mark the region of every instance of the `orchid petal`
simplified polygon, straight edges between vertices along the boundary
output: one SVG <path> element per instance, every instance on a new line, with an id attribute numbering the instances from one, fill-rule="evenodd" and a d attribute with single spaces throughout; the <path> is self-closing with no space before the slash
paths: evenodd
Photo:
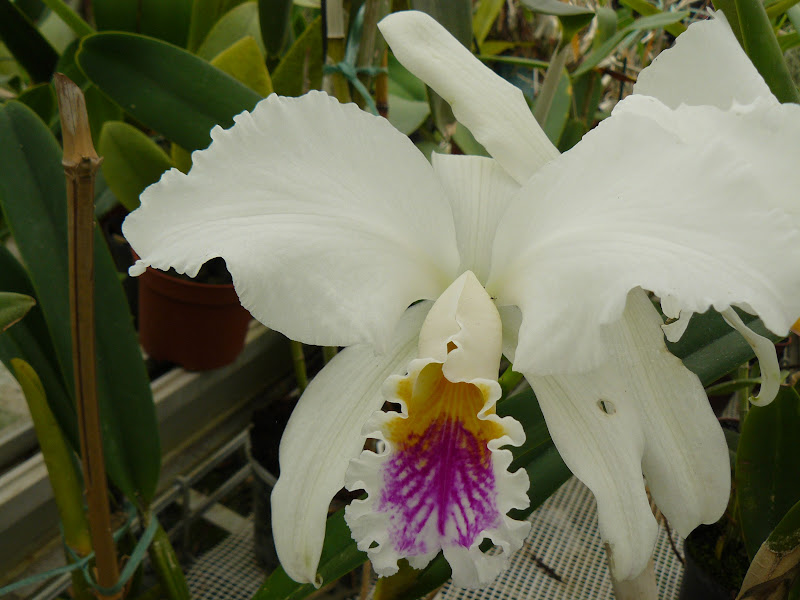
<path id="1" fill-rule="evenodd" d="M 461 262 L 459 271 L 472 271 L 481 283 L 486 283 L 491 262 L 491 252 L 498 223 L 519 186 L 494 160 L 485 157 L 441 154 L 434 153 L 432 159 L 434 170 L 443 184 L 452 207 Z"/>
<path id="2" fill-rule="evenodd" d="M 203 263 L 216 256 L 224 257 L 242 303 L 258 320 L 292 338 L 317 345 L 348 345 L 367 341 L 381 349 L 405 309 L 416 300 L 437 297 L 455 276 L 458 259 L 450 206 L 432 169 L 411 142 L 385 121 L 316 91 L 299 98 L 282 98 L 274 95 L 259 103 L 252 113 L 240 113 L 232 129 L 214 128 L 210 148 L 193 154 L 194 165 L 188 176 L 173 169 L 142 194 L 142 206 L 125 220 L 124 233 L 141 258 L 131 270 L 136 275 L 147 265 L 195 275 Z"/>
<path id="3" fill-rule="evenodd" d="M 345 517 L 359 548 L 367 552 L 378 575 L 384 576 L 396 573 L 398 559 L 406 557 L 414 568 L 424 568 L 441 548 L 452 569 L 454 584 L 463 587 L 475 587 L 490 582 L 506 565 L 510 555 L 521 547 L 531 524 L 512 520 L 506 515 L 510 510 L 527 506 L 528 477 L 524 470 L 508 473 L 512 455 L 501 446 L 523 444 L 526 435 L 514 418 L 496 416 L 495 405 L 501 394 L 496 375 L 499 367 L 501 322 L 493 303 L 472 272 L 466 272 L 447 289 L 430 310 L 420 333 L 419 358 L 410 362 L 407 376 L 388 378 L 384 390 L 387 400 L 401 404 L 401 412 L 376 412 L 365 425 L 364 432 L 385 442 L 382 453 L 366 451 L 350 465 L 346 477 L 348 489 L 366 489 L 367 499 L 354 501 L 346 510 Z M 499 554 L 484 555 L 479 546 L 486 537 L 502 549 Z"/>
<path id="4" fill-rule="evenodd" d="M 522 184 L 540 167 L 558 155 L 558 151 L 535 120 L 521 91 L 485 66 L 443 27 L 427 14 L 415 10 L 390 14 L 379 23 L 379 28 L 397 58 L 406 68 L 432 88 L 451 105 L 455 116 L 474 136 L 515 180 Z"/>
<path id="5" fill-rule="evenodd" d="M 712 306 L 720 312 L 735 304 L 759 315 L 772 332 L 784 334 L 800 312 L 800 279 L 792 265 L 800 264 L 799 218 L 781 210 L 800 186 L 800 173 L 791 157 L 788 135 L 800 136 L 800 105 L 755 106 L 739 111 L 722 112 L 715 108 L 682 106 L 673 111 L 651 97 L 631 96 L 574 148 L 546 166 L 523 187 L 498 226 L 487 290 L 503 305 L 518 305 L 524 314 L 516 354 L 516 369 L 539 375 L 590 369 L 604 361 L 606 329 L 621 316 L 628 291 L 638 285 L 670 299 L 673 311 L 704 312 Z"/>
<path id="6" fill-rule="evenodd" d="M 761 372 L 761 382 L 759 394 L 755 397 L 751 397 L 750 401 L 757 406 L 764 406 L 770 403 L 778 395 L 781 379 L 780 368 L 775 347 L 772 341 L 754 332 L 747 326 L 733 309 L 729 308 L 721 313 L 726 322 L 738 331 L 745 339 L 752 348 L 758 359 Z"/>
<path id="7" fill-rule="evenodd" d="M 694 23 L 678 37 L 674 46 L 658 55 L 651 65 L 642 71 L 633 89 L 634 94 L 653 96 L 671 108 L 677 108 L 680 104 L 695 105 L 711 105 L 727 111 L 734 103 L 749 104 L 758 99 L 768 99 L 773 103 L 777 103 L 769 88 L 741 47 L 721 12 L 715 18 Z"/>
<path id="8" fill-rule="evenodd" d="M 332 498 L 343 486 L 348 462 L 362 451 L 366 437 L 361 431 L 367 418 L 383 405 L 381 386 L 390 374 L 402 372 L 416 355 L 419 330 L 432 303 L 424 302 L 411 307 L 402 317 L 393 336 L 391 351 L 379 356 L 367 345 L 352 346 L 337 354 L 311 382 L 294 410 L 280 443 L 280 475 L 271 497 L 274 540 L 281 563 L 288 575 L 298 582 L 315 583 L 318 563 L 321 554 L 328 508 Z"/>
<path id="9" fill-rule="evenodd" d="M 697 524 L 715 522 L 725 510 L 730 488 L 729 458 L 724 437 L 697 377 L 666 349 L 660 329 L 661 319 L 643 291 L 637 288 L 629 294 L 624 316 L 609 333 L 610 350 L 607 362 L 586 374 L 563 376 L 526 376 L 535 391 L 552 437 L 562 457 L 575 475 L 593 491 L 597 500 L 601 535 L 610 546 L 615 579 L 635 578 L 647 565 L 656 539 L 657 527 L 648 503 L 642 476 L 643 470 L 654 500 L 671 524 L 685 537 Z"/>

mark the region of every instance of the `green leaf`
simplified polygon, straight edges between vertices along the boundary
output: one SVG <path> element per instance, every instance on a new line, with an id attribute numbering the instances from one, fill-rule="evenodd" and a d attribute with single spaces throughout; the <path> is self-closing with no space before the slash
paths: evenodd
<path id="1" fill-rule="evenodd" d="M 212 65 L 235 78 L 263 97 L 267 96 L 273 92 L 271 79 L 264 62 L 262 52 L 254 38 L 249 36 L 238 41 L 215 57 L 211 62 Z"/>
<path id="2" fill-rule="evenodd" d="M 256 40 L 261 51 L 262 59 L 265 51 L 261 43 L 261 33 L 258 18 L 258 7 L 255 1 L 250 1 L 242 4 L 234 8 L 223 16 L 213 27 L 197 50 L 197 55 L 209 61 L 238 41 L 248 36 Z"/>
<path id="3" fill-rule="evenodd" d="M 92 84 L 87 84 L 84 90 L 84 93 L 92 138 L 95 143 L 98 143 L 102 129 L 105 123 L 109 121 L 118 121 L 123 119 L 124 115 L 124 111 L 115 103 L 110 99 L 96 86 Z"/>
<path id="4" fill-rule="evenodd" d="M 730 327 L 719 314 L 712 310 L 706 313 L 693 315 L 687 330 L 677 343 L 667 343 L 669 350 L 683 361 L 684 365 L 698 376 L 704 386 L 709 385 L 754 357 L 753 350 L 740 334 Z M 738 310 L 738 313 L 747 326 L 757 333 L 776 342 L 779 338 L 767 330 L 757 317 Z"/>
<path id="5" fill-rule="evenodd" d="M 322 81 L 322 24 L 321 17 L 317 17 L 303 32 L 292 45 L 284 56 L 272 75 L 272 82 L 275 93 L 284 96 L 299 96 L 311 89 L 319 89 Z M 308 89 L 306 89 L 304 81 L 308 80 Z"/>
<path id="6" fill-rule="evenodd" d="M 754 557 L 759 548 L 784 516 L 800 499 L 800 480 L 796 475 L 800 470 L 800 437 L 797 433 L 800 429 L 800 397 L 792 387 L 782 386 L 776 399 L 769 405 L 762 407 L 751 407 L 743 423 L 737 455 L 736 474 L 736 484 L 742 533 L 749 556 Z"/>
<path id="7" fill-rule="evenodd" d="M 173 167 L 173 163 L 164 151 L 151 139 L 135 127 L 120 121 L 109 121 L 104 124 L 98 145 L 98 152 L 103 158 L 102 168 L 107 184 L 121 204 L 130 212 L 139 206 L 139 197 L 146 187 L 158 181 L 163 173 Z"/>
<path id="8" fill-rule="evenodd" d="M 406 135 L 413 133 L 427 118 L 430 113 L 430 109 L 427 97 L 425 85 L 400 64 L 394 56 L 390 54 L 388 63 L 389 121 L 394 127 Z"/>
<path id="9" fill-rule="evenodd" d="M 564 32 L 561 43 L 562 46 L 569 42 L 575 34 L 590 23 L 594 17 L 595 12 L 589 9 L 565 3 L 558 0 L 522 0 L 523 5 L 535 12 L 541 14 L 553 15 L 558 17 Z"/>
<path id="10" fill-rule="evenodd" d="M 598 25 L 597 32 L 593 41 L 595 47 L 608 39 L 616 33 L 617 27 L 617 16 L 615 11 L 608 7 L 599 6 L 596 10 L 597 21 Z"/>
<path id="11" fill-rule="evenodd" d="M 783 103 L 800 103 L 800 94 L 792 79 L 765 9 L 760 0 L 734 0 L 739 19 L 743 48 L 778 100 Z"/>
<path id="12" fill-rule="evenodd" d="M 61 150 L 47 128 L 30 109 L 21 103 L 11 102 L 0 108 L 0 161 L 14 176 L 0 179 L 0 201 L 4 216 L 27 267 L 36 298 L 42 310 L 61 375 L 60 379 L 68 383 L 66 387 L 72 393 L 72 359 L 67 264 L 66 188 L 61 163 Z M 116 269 L 98 227 L 95 238 L 95 274 L 98 396 L 107 470 L 112 479 L 127 497 L 143 507 L 153 498 L 161 465 L 156 416 L 148 378 L 142 359 L 132 320 Z M 58 418 L 67 418 L 62 407 L 52 407 Z M 50 376 L 28 360 L 42 377 Z M 74 431 L 74 424 L 64 423 L 64 431 Z"/>
<path id="13" fill-rule="evenodd" d="M 89 78 L 106 94 L 136 119 L 190 151 L 207 147 L 210 141 L 209 131 L 216 125 L 232 127 L 234 116 L 245 110 L 251 110 L 261 98 L 258 94 L 205 61 L 181 49 L 164 42 L 132 34 L 112 32 L 95 34 L 84 39 L 77 56 L 78 63 Z"/>
<path id="14" fill-rule="evenodd" d="M 50 83 L 41 83 L 25 89 L 18 97 L 17 100 L 25 104 L 35 112 L 44 122 L 49 124 L 57 114 L 57 102 L 54 89 Z"/>
<path id="15" fill-rule="evenodd" d="M 192 7 L 187 47 L 189 51 L 195 52 L 211 30 L 215 23 L 225 14 L 246 0 L 194 0 Z"/>
<path id="16" fill-rule="evenodd" d="M 771 3 L 766 7 L 767 15 L 771 21 L 780 16 L 796 5 L 797 5 L 800 0 L 778 0 L 777 2 Z"/>
<path id="17" fill-rule="evenodd" d="M 557 83 L 546 118 L 542 126 L 543 129 L 553 144 L 557 145 L 565 127 L 572 106 L 573 98 L 573 91 L 571 83 L 571 79 L 567 71 L 562 69 L 561 75 Z"/>
<path id="18" fill-rule="evenodd" d="M 505 5 L 505 0 L 480 0 L 472 21 L 472 26 L 477 45 L 485 52 L 482 46 L 501 9 Z"/>
<path id="19" fill-rule="evenodd" d="M 647 0 L 620 0 L 620 3 L 630 8 L 645 17 L 662 14 L 670 14 L 668 13 L 662 13 L 662 11 Z M 682 33 L 688 28 L 682 23 L 672 23 L 664 26 L 664 29 L 671 34 L 676 37 Z"/>
<path id="20" fill-rule="evenodd" d="M 29 409 L 55 498 L 64 535 L 64 539 L 70 548 L 83 557 L 92 551 L 87 520 L 83 506 L 83 486 L 70 449 L 47 403 L 44 388 L 39 377 L 28 363 L 20 359 L 13 359 L 12 363 L 15 376 L 19 382 L 23 392 Z"/>
<path id="21" fill-rule="evenodd" d="M 58 54 L 46 39 L 42 36 L 28 17 L 9 0 L 0 0 L 0 38 L 14 57 L 25 70 L 34 82 L 46 82 L 50 80 L 58 60 Z"/>
<path id="22" fill-rule="evenodd" d="M 321 578 L 321 584 L 325 585 L 336 580 L 365 562 L 367 558 L 366 554 L 358 550 L 344 519 L 344 508 L 328 518 L 322 552 L 318 569 L 318 573 Z M 311 584 L 301 584 L 291 580 L 282 568 L 278 567 L 268 578 L 255 594 L 252 600 L 299 600 L 307 597 L 318 590 Z"/>
<path id="23" fill-rule="evenodd" d="M 11 292 L 6 292 L 0 291 L 0 332 L 2 332 L 21 320 L 36 303 L 34 299 L 27 295 Z"/>
<path id="24" fill-rule="evenodd" d="M 110 30 L 130 32 L 154 37 L 179 46 L 185 46 L 187 41 L 192 11 L 192 0 L 93 0 L 92 7 L 98 30 Z"/>
<path id="25" fill-rule="evenodd" d="M 16 358 L 23 359 L 32 366 L 41 378 L 50 407 L 73 448 L 78 448 L 78 436 L 74 406 L 64 380 L 41 308 L 38 304 L 31 309 L 26 318 L 4 333 L 0 333 L 0 358 L 9 370 L 13 372 L 12 360 Z M 28 274 L 20 263 L 4 245 L 0 244 L 0 289 L 33 296 L 35 293 Z"/>
<path id="26" fill-rule="evenodd" d="M 594 49 L 586 56 L 581 64 L 573 73 L 574 78 L 594 68 L 604 59 L 613 52 L 620 43 L 630 34 L 636 31 L 663 28 L 681 21 L 689 15 L 689 11 L 678 11 L 676 12 L 666 12 L 640 18 L 617 32 L 607 40 Z"/>
<path id="27" fill-rule="evenodd" d="M 263 43 L 267 53 L 271 58 L 279 55 L 289 39 L 290 23 L 293 0 L 258 0 L 258 16 Z"/>

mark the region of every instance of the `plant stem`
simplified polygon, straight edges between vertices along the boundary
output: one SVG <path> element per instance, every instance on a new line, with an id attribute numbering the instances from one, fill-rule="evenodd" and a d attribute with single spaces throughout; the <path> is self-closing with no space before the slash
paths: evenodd
<path id="1" fill-rule="evenodd" d="M 88 506 L 89 527 L 96 558 L 98 584 L 105 588 L 113 587 L 117 582 L 119 575 L 116 549 L 112 534 L 96 386 L 96 362 L 94 308 L 94 182 L 102 160 L 96 153 L 92 143 L 84 96 L 79 87 L 62 74 L 55 74 L 55 81 L 62 127 L 64 153 L 62 162 L 67 182 L 69 253 L 69 287 L 72 334 L 72 354 L 75 385 L 75 392 L 85 490 Z M 99 598 L 121 598 L 121 592 L 110 596 L 98 594 Z"/>
<path id="2" fill-rule="evenodd" d="M 292 339 L 290 342 L 290 347 L 296 380 L 298 388 L 301 394 L 304 391 L 308 384 L 308 379 L 305 359 L 303 349 L 303 344 Z"/>
<path id="3" fill-rule="evenodd" d="M 327 0 L 326 5 L 327 29 L 327 44 L 329 64 L 335 65 L 344 60 L 346 48 L 345 18 L 344 13 L 343 0 Z M 326 75 L 327 85 L 323 85 L 323 89 L 332 89 L 332 95 L 342 103 L 352 102 L 347 79 L 339 72 Z"/>

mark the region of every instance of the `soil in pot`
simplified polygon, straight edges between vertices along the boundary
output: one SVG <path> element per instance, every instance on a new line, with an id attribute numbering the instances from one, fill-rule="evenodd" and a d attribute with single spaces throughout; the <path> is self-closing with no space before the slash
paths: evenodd
<path id="1" fill-rule="evenodd" d="M 684 542 L 685 558 L 685 569 L 678 600 L 734 600 L 741 586 L 745 574 L 749 566 L 749 560 L 741 539 L 727 539 L 721 557 L 717 558 L 715 551 L 718 541 L 723 533 L 723 526 L 719 523 L 711 525 L 701 525 L 692 532 Z"/>

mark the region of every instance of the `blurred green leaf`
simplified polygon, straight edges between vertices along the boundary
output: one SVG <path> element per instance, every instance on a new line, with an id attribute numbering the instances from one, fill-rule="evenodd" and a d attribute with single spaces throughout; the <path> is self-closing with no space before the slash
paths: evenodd
<path id="1" fill-rule="evenodd" d="M 800 103 L 800 94 L 792 79 L 765 9 L 760 0 L 734 0 L 738 16 L 742 39 L 742 45 L 746 53 L 768 85 L 770 89 L 781 103 Z"/>
<path id="2" fill-rule="evenodd" d="M 36 303 L 32 297 L 22 294 L 11 292 L 0 291 L 0 332 L 2 332 L 21 320 Z"/>
<path id="3" fill-rule="evenodd" d="M 799 3 L 800 0 L 778 0 L 765 6 L 767 15 L 771 21 L 780 16 Z"/>
<path id="4" fill-rule="evenodd" d="M 565 3 L 558 0 L 522 0 L 522 4 L 537 13 L 557 16 L 560 22 L 564 32 L 561 42 L 562 46 L 569 42 L 576 33 L 588 25 L 594 17 L 594 11 L 586 8 Z"/>
<path id="5" fill-rule="evenodd" d="M 153 37 L 183 47 L 187 42 L 192 10 L 192 0 L 93 0 L 92 7 L 98 30 L 110 30 L 137 33 Z"/>
<path id="6" fill-rule="evenodd" d="M 792 32 L 792 33 L 779 36 L 778 39 L 780 49 L 784 54 L 789 50 L 794 48 L 800 46 L 800 35 L 796 32 Z"/>
<path id="7" fill-rule="evenodd" d="M 620 0 L 620 3 L 632 9 L 641 15 L 647 17 L 662 14 L 661 10 L 647 0 Z M 676 23 L 668 24 L 664 26 L 664 29 L 671 34 L 676 37 L 685 31 L 687 27 L 682 23 L 678 22 Z"/>
<path id="8" fill-rule="evenodd" d="M 215 23 L 225 14 L 246 0 L 194 0 L 191 13 L 187 47 L 189 51 L 195 52 L 211 30 Z"/>
<path id="9" fill-rule="evenodd" d="M 430 113 L 430 108 L 428 103 L 425 85 L 401 65 L 394 56 L 389 55 L 388 76 L 389 108 L 388 119 L 395 128 L 407 135 L 413 133 L 425 121 Z"/>
<path id="10" fill-rule="evenodd" d="M 173 163 L 164 151 L 151 139 L 135 127 L 120 121 L 107 121 L 103 127 L 98 144 L 98 152 L 103 158 L 102 168 L 107 184 L 121 204 L 130 212 L 139 206 L 139 197 L 146 187 L 158 181 L 163 173 L 173 167 Z"/>
<path id="11" fill-rule="evenodd" d="M 581 75 L 596 67 L 599 63 L 612 53 L 616 48 L 627 36 L 636 31 L 663 28 L 681 21 L 689 15 L 689 11 L 680 11 L 678 12 L 662 13 L 640 18 L 618 31 L 602 44 L 595 48 L 586 56 L 581 64 L 573 73 L 573 77 Z"/>
<path id="12" fill-rule="evenodd" d="M 292 12 L 292 0 L 258 0 L 257 5 L 258 18 L 260 25 L 260 31 L 267 54 L 270 58 L 277 57 L 286 45 L 289 38 L 290 26 L 290 20 Z M 352 14 L 356 13 L 355 9 Z"/>
<path id="13" fill-rule="evenodd" d="M 68 282 L 66 187 L 61 162 L 61 150 L 49 130 L 29 108 L 19 102 L 11 102 L 0 108 L 0 163 L 16 176 L 0 180 L 0 201 L 4 216 L 29 272 L 36 299 L 41 307 L 59 367 L 70 394 L 72 390 L 72 358 Z M 112 259 L 98 227 L 95 238 L 95 274 L 98 396 L 107 470 L 112 479 L 128 498 L 142 506 L 152 500 L 158 479 L 161 459 L 156 418 L 149 382 L 125 297 Z M 24 357 L 43 378 L 50 374 L 39 370 L 35 362 Z M 64 410 L 52 406 L 57 418 L 65 418 Z M 61 424 L 65 431 L 74 431 L 74 422 Z"/>
<path id="14" fill-rule="evenodd" d="M 258 18 L 258 7 L 255 1 L 251 1 L 239 5 L 224 15 L 213 27 L 196 52 L 198 56 L 209 61 L 238 41 L 246 37 L 251 37 L 256 40 L 261 51 L 263 60 L 264 49 L 261 43 L 261 33 Z"/>
<path id="15" fill-rule="evenodd" d="M 112 32 L 95 34 L 84 39 L 77 56 L 78 63 L 89 78 L 105 93 L 136 119 L 190 151 L 207 147 L 210 141 L 209 131 L 216 125 L 229 128 L 233 123 L 233 117 L 244 110 L 251 110 L 261 97 L 246 86 L 203 60 L 181 49 L 164 42 L 132 34 Z"/>
<path id="16" fill-rule="evenodd" d="M 737 456 L 736 477 L 740 522 L 745 543 L 749 556 L 753 558 L 761 545 L 786 514 L 800 499 L 800 479 L 796 476 L 800 471 L 800 396 L 792 387 L 782 386 L 776 399 L 769 405 L 762 407 L 753 406 L 748 412 L 742 427 Z"/>
<path id="17" fill-rule="evenodd" d="M 566 70 L 562 70 L 561 76 L 558 80 L 545 121 L 541 126 L 553 144 L 557 145 L 565 128 L 569 115 L 573 100 L 573 91 L 570 77 Z"/>
<path id="18" fill-rule="evenodd" d="M 28 17 L 9 0 L 0 0 L 0 39 L 19 63 L 23 67 L 34 82 L 48 82 L 53 74 L 59 56 L 47 40 L 42 36 Z"/>
<path id="19" fill-rule="evenodd" d="M 253 37 L 248 36 L 240 40 L 219 54 L 212 60 L 211 64 L 238 80 L 263 97 L 267 96 L 273 92 L 271 79 L 264 62 L 262 51 Z"/>
<path id="20" fill-rule="evenodd" d="M 477 44 L 483 52 L 487 52 L 483 47 L 483 43 L 492 27 L 505 3 L 505 0 L 479 0 L 478 7 L 473 17 L 472 24 L 473 33 Z"/>
<path id="21" fill-rule="evenodd" d="M 275 93 L 284 96 L 299 96 L 311 89 L 319 89 L 322 81 L 322 38 L 321 17 L 317 17 L 296 40 L 286 53 L 272 75 L 272 82 Z"/>
<path id="22" fill-rule="evenodd" d="M 612 8 L 599 6 L 596 10 L 597 21 L 598 25 L 597 32 L 593 41 L 594 48 L 608 39 L 616 33 L 617 27 L 617 17 L 616 13 Z"/>
<path id="23" fill-rule="evenodd" d="M 25 104 L 35 112 L 45 123 L 50 124 L 57 115 L 58 108 L 54 89 L 50 83 L 41 83 L 27 88 L 18 96 L 17 100 Z"/>

